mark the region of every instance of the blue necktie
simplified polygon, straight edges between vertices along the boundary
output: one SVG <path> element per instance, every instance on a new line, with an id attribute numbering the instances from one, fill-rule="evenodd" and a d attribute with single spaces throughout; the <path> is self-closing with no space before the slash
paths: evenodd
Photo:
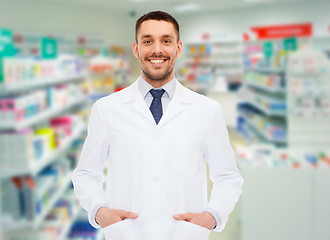
<path id="1" fill-rule="evenodd" d="M 153 100 L 150 106 L 150 110 L 155 120 L 155 121 L 157 125 L 163 115 L 162 106 L 161 98 L 165 91 L 164 89 L 151 89 L 150 92 L 154 99 Z"/>

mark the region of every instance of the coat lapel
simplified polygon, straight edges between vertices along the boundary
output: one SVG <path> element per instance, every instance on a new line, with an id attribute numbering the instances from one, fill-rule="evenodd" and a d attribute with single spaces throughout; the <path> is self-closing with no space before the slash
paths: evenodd
<path id="1" fill-rule="evenodd" d="M 159 128 L 163 126 L 172 119 L 183 111 L 184 111 L 184 104 L 192 104 L 192 101 L 189 95 L 189 91 L 186 89 L 176 80 L 176 89 L 174 95 L 169 104 L 166 110 L 157 126 Z"/>
<path id="2" fill-rule="evenodd" d="M 166 110 L 157 126 L 158 129 L 163 126 L 172 119 L 183 111 L 184 111 L 184 104 L 192 104 L 193 102 L 191 98 L 189 90 L 184 87 L 176 80 L 176 89 L 174 95 L 169 104 Z M 127 92 L 123 101 L 125 104 L 130 103 L 133 105 L 133 109 L 143 116 L 143 117 L 147 119 L 156 126 L 156 124 L 151 112 L 146 104 L 139 91 L 137 80 L 132 85 L 125 89 Z"/>
<path id="3" fill-rule="evenodd" d="M 126 90 L 127 90 L 127 94 L 125 96 L 124 102 L 125 104 L 129 103 L 132 104 L 134 110 L 144 117 L 150 121 L 155 124 L 155 121 L 150 111 L 140 93 L 138 87 L 138 83 L 136 80 L 134 83 L 129 86 Z"/>

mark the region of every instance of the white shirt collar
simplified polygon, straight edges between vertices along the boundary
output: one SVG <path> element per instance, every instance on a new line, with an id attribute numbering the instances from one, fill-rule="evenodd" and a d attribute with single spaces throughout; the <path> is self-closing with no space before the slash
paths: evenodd
<path id="1" fill-rule="evenodd" d="M 156 89 L 158 88 L 153 88 L 149 83 L 144 80 L 142 76 L 140 76 L 138 80 L 138 87 L 141 94 L 144 99 L 151 89 Z M 173 79 L 161 87 L 160 88 L 164 89 L 168 95 L 171 100 L 174 95 L 176 87 L 176 78 L 174 77 Z"/>

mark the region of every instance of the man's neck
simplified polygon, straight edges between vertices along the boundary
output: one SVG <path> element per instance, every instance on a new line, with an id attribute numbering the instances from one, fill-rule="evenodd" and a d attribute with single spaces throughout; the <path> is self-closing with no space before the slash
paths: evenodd
<path id="1" fill-rule="evenodd" d="M 148 79 L 145 75 L 144 77 L 144 74 L 142 74 L 142 78 L 154 88 L 160 88 L 169 82 L 174 79 L 174 75 L 163 80 L 156 80 L 158 81 Z"/>

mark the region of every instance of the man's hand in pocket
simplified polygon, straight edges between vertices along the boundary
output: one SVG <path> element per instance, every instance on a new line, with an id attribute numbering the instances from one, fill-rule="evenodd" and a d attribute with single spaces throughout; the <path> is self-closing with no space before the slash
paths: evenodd
<path id="1" fill-rule="evenodd" d="M 213 215 L 208 212 L 204 212 L 200 213 L 193 213 L 177 214 L 173 215 L 173 218 L 177 220 L 184 220 L 191 223 L 195 224 L 208 229 L 211 230 L 216 226 L 216 221 L 213 216 Z"/>
<path id="2" fill-rule="evenodd" d="M 117 222 L 119 222 L 127 218 L 130 219 L 136 219 L 138 216 L 138 214 L 132 212 L 128 212 L 123 210 L 115 209 L 111 209 L 106 207 L 103 207 L 99 208 L 96 214 L 95 220 L 99 225 L 102 228 L 104 228 Z"/>

